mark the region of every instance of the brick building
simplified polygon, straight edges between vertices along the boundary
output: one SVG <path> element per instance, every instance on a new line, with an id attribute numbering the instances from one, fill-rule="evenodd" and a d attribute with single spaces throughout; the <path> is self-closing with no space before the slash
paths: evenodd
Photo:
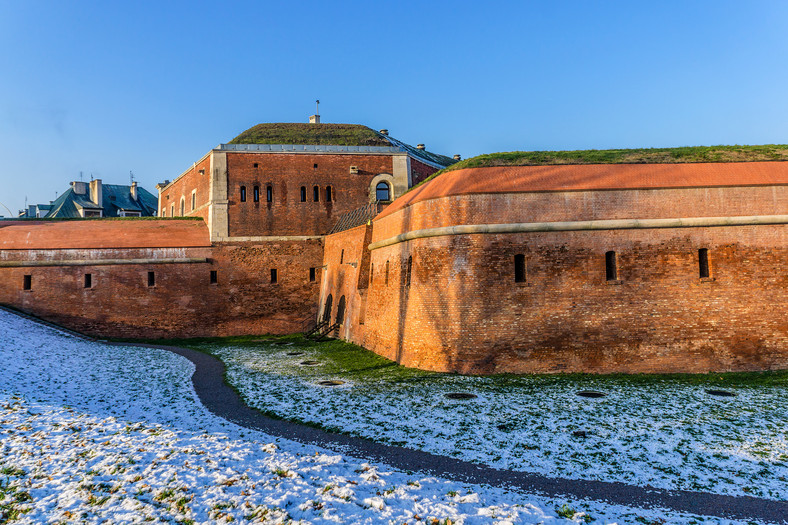
<path id="1" fill-rule="evenodd" d="M 353 224 L 326 237 L 320 317 L 338 323 L 338 335 L 407 366 L 461 373 L 599 372 L 694 372 L 788 368 L 788 162 L 736 162 L 718 163 L 520 166 L 472 168 L 446 172 L 398 199 L 371 222 Z"/>

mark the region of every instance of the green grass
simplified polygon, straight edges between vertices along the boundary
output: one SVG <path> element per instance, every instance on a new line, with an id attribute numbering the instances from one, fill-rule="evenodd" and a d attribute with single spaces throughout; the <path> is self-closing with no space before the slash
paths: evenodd
<path id="1" fill-rule="evenodd" d="M 391 144 L 377 133 L 366 126 L 353 124 L 318 124 L 296 123 L 262 123 L 246 130 L 229 142 L 231 144 L 295 144 L 318 145 L 369 146 L 391 146 Z"/>
<path id="2" fill-rule="evenodd" d="M 684 163 L 735 162 L 773 161 L 788 161 L 788 145 L 720 145 L 667 148 L 649 148 L 597 150 L 551 151 L 519 151 L 484 154 L 461 161 L 433 174 L 414 188 L 447 172 L 467 168 L 506 166 L 574 165 L 583 164 L 639 164 Z"/>
<path id="3" fill-rule="evenodd" d="M 343 378 L 359 383 L 375 383 L 382 380 L 393 381 L 412 379 L 427 380 L 451 377 L 457 374 L 434 372 L 405 367 L 354 344 L 339 340 L 316 342 L 306 339 L 302 334 L 279 335 L 257 335 L 176 339 L 155 339 L 143 340 L 113 339 L 117 342 L 125 341 L 183 347 L 207 353 L 221 359 L 217 349 L 226 347 L 247 348 L 256 351 L 270 352 L 308 350 L 310 354 L 309 358 L 321 361 L 321 376 L 341 374 Z M 668 383 L 699 387 L 739 388 L 756 387 L 788 387 L 788 369 L 779 371 L 707 373 L 703 374 L 608 374 L 604 375 L 580 373 L 542 374 L 501 374 L 493 376 L 494 390 L 505 390 L 520 387 L 524 380 L 538 379 L 542 386 L 569 383 L 581 383 L 591 380 L 596 384 L 607 382 L 629 386 L 646 386 Z M 288 347 L 274 345 L 270 343 L 292 343 Z M 309 368 L 299 369 L 305 374 L 311 373 Z"/>

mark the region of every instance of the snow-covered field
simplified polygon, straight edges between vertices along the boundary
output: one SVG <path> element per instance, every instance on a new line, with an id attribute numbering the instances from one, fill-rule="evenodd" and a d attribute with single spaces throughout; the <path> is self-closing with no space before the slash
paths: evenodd
<path id="1" fill-rule="evenodd" d="M 239 389 L 249 404 L 287 417 L 313 422 L 361 436 L 504 468 L 578 479 L 594 479 L 665 488 L 691 490 L 788 500 L 788 398 L 785 386 L 761 385 L 735 388 L 736 397 L 719 398 L 708 394 L 706 386 L 678 378 L 657 380 L 631 378 L 559 377 L 539 376 L 469 377 L 404 370 L 400 367 L 379 367 L 379 373 L 343 374 L 328 352 L 296 343 L 293 347 L 274 344 L 211 349 L 228 365 L 228 380 Z M 604 390 L 605 398 L 591 399 L 577 396 L 578 390 Z M 451 392 L 467 392 L 479 396 L 469 400 L 449 400 L 444 395 Z M 343 386 L 320 387 L 319 380 L 348 380 Z M 307 359 L 321 362 L 311 367 L 299 364 Z M 303 351 L 303 355 L 289 356 L 291 350 Z"/>
<path id="2" fill-rule="evenodd" d="M 186 360 L 164 351 L 122 347 L 82 341 L 0 311 L 0 523 L 6 520 L 22 523 L 227 523 L 231 522 L 308 523 L 530 523 L 585 522 L 590 515 L 597 523 L 731 523 L 725 520 L 696 518 L 660 510 L 640 510 L 596 503 L 544 498 L 394 471 L 316 447 L 297 444 L 238 427 L 208 413 L 198 401 L 189 379 L 194 367 Z M 420 422 L 427 435 L 429 423 Z"/>

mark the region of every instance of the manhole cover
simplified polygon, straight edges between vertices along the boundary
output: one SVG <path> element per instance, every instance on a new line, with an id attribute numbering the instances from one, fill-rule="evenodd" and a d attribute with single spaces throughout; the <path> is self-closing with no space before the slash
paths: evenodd
<path id="1" fill-rule="evenodd" d="M 303 361 L 300 363 L 301 365 L 312 366 L 320 364 L 319 361 L 311 361 L 307 360 L 309 361 Z"/>
<path id="2" fill-rule="evenodd" d="M 711 389 L 706 390 L 706 392 L 710 395 L 722 397 L 733 397 L 736 395 L 734 392 L 723 390 Z"/>
<path id="3" fill-rule="evenodd" d="M 474 394 L 470 393 L 457 392 L 455 393 L 448 393 L 444 396 L 449 399 L 461 400 L 472 399 L 478 397 Z"/>
<path id="4" fill-rule="evenodd" d="M 577 392 L 577 395 L 581 397 L 590 398 L 601 398 L 606 396 L 606 394 L 602 392 L 586 390 L 587 391 L 581 391 Z"/>
<path id="5" fill-rule="evenodd" d="M 294 356 L 303 355 L 304 353 L 305 352 L 300 352 L 297 351 L 293 352 L 287 352 L 286 356 L 287 355 L 290 356 Z"/>
<path id="6" fill-rule="evenodd" d="M 346 382 L 339 380 L 326 380 L 322 381 L 319 381 L 318 384 L 322 386 L 338 386 L 343 384 Z"/>

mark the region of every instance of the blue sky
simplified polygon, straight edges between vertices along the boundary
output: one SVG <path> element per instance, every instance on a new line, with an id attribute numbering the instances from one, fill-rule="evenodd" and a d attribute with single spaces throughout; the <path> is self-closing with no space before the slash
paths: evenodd
<path id="1" fill-rule="evenodd" d="M 128 184 L 130 170 L 150 192 L 160 180 L 172 179 L 211 148 L 259 122 L 306 122 L 318 97 L 323 122 L 363 123 L 410 143 L 425 143 L 430 151 L 467 156 L 496 151 L 730 144 L 788 143 L 788 2 L 671 2 L 323 2 L 24 2 L 0 0 L 0 147 L 4 165 L 0 180 L 0 203 L 16 211 L 25 203 L 48 203 L 83 172 L 110 183 Z"/>

